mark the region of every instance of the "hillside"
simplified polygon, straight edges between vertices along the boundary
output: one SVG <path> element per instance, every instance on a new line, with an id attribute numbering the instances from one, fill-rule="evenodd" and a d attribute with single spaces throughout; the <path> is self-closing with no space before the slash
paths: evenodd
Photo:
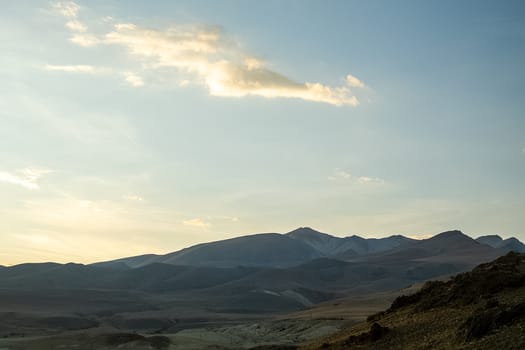
<path id="1" fill-rule="evenodd" d="M 120 259 L 113 261 L 94 264 L 101 266 L 107 266 L 116 262 L 124 263 L 131 267 L 138 267 L 153 263 L 158 263 L 178 265 L 190 265 L 224 267 L 249 266 L 262 266 L 283 267 L 297 265 L 324 255 L 303 241 L 293 239 L 285 235 L 273 233 L 261 233 L 197 245 L 164 255 L 145 255 Z"/>
<path id="2" fill-rule="evenodd" d="M 329 337 L 317 340 L 301 347 L 301 349 L 463 349 L 523 349 L 525 345 L 525 254 L 511 252 L 495 261 L 480 265 L 470 272 L 460 274 L 447 281 L 439 281 L 427 282 L 417 293 L 396 298 L 388 310 L 369 317 L 368 321 L 339 332 Z"/>
<path id="3" fill-rule="evenodd" d="M 525 252 L 525 244 L 513 237 L 507 239 L 503 239 L 498 235 L 489 235 L 485 236 L 477 237 L 476 241 L 490 246 L 495 248 L 499 248 L 508 251 Z"/>
<path id="4" fill-rule="evenodd" d="M 343 238 L 334 236 L 314 230 L 308 227 L 302 227 L 285 234 L 288 236 L 299 241 L 306 243 L 324 255 L 330 257 L 338 257 L 343 258 L 348 256 L 363 255 L 382 252 L 398 247 L 407 246 L 417 241 L 400 235 L 383 238 L 371 238 L 367 239 L 355 235 Z"/>
<path id="5" fill-rule="evenodd" d="M 471 269 L 478 264 L 492 260 L 508 252 L 507 250 L 492 247 L 488 245 L 480 243 L 458 230 L 454 230 L 437 234 L 430 238 L 417 241 L 407 247 L 398 247 L 379 254 L 372 254 L 353 260 L 366 261 L 380 261 L 384 262 L 397 263 L 401 261 L 420 261 L 447 262 L 462 266 L 464 271 Z"/>
<path id="6" fill-rule="evenodd" d="M 477 241 L 458 231 L 448 231 L 423 240 L 418 240 L 399 235 L 382 238 L 365 238 L 354 235 L 347 237 L 338 237 L 306 227 L 301 227 L 285 234 L 269 233 L 254 234 L 192 246 L 184 249 L 163 255 L 147 254 L 91 264 L 94 266 L 110 268 L 117 270 L 140 267 L 155 263 L 178 265 L 207 266 L 224 268 L 240 266 L 265 267 L 288 267 L 300 265 L 318 258 L 328 258 L 352 261 L 406 261 L 418 259 L 429 259 L 435 262 L 448 262 L 465 265 L 461 269 L 467 270 L 480 263 L 491 260 L 506 253 L 511 250 L 522 251 L 523 244 L 513 237 L 495 244 L 493 240 L 485 241 L 480 237 Z"/>

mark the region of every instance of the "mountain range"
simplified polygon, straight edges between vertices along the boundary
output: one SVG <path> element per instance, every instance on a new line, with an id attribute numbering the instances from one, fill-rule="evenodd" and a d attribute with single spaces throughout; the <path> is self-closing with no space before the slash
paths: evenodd
<path id="1" fill-rule="evenodd" d="M 474 239 L 458 231 L 443 232 L 427 239 L 418 240 L 398 235 L 378 239 L 353 236 L 341 238 L 303 227 L 285 234 L 267 233 L 251 235 L 197 245 L 164 255 L 147 254 L 86 265 L 79 264 L 35 263 L 0 268 L 0 313 L 25 311 L 24 317 L 37 318 L 43 312 L 68 319 L 72 317 L 91 321 L 133 330 L 169 330 L 184 328 L 196 323 L 223 322 L 225 317 L 235 319 L 296 311 L 339 297 L 356 297 L 400 290 L 412 284 L 469 270 L 479 264 L 495 259 L 511 250 L 525 253 L 525 245 L 514 238 L 504 240 L 494 235 Z"/>
<path id="2" fill-rule="evenodd" d="M 250 235 L 208 243 L 200 244 L 171 253 L 163 255 L 148 254 L 92 264 L 95 266 L 100 266 L 118 268 L 136 268 L 156 263 L 179 265 L 226 267 L 244 266 L 287 267 L 301 264 L 317 258 L 331 258 L 341 260 L 361 260 L 366 257 L 397 254 L 401 255 L 406 254 L 413 255 L 417 249 L 421 256 L 428 257 L 438 255 L 443 255 L 445 251 L 472 255 L 489 253 L 493 250 L 486 247 L 501 249 L 499 253 L 511 251 L 525 252 L 525 245 L 515 238 L 503 239 L 497 235 L 481 236 L 475 240 L 458 231 L 451 231 L 437 235 L 429 239 L 417 240 L 400 235 L 396 235 L 384 238 L 363 238 L 355 235 L 343 238 L 337 237 L 306 227 L 302 227 L 285 234 L 267 233 Z M 472 252 L 462 251 L 471 248 Z"/>

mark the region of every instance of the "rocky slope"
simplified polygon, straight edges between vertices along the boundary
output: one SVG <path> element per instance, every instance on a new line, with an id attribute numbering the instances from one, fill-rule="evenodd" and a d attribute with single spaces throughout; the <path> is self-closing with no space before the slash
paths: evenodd
<path id="1" fill-rule="evenodd" d="M 300 349 L 521 349 L 525 348 L 525 254 L 512 252 L 489 263 L 481 264 L 470 272 L 460 274 L 447 281 L 436 281 L 428 282 L 415 294 L 397 297 L 388 310 L 369 317 L 367 321 L 326 338 L 305 345 Z"/>

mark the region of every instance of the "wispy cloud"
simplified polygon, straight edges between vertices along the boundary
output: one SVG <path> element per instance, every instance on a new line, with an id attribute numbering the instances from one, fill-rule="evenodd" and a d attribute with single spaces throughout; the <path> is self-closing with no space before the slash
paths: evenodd
<path id="1" fill-rule="evenodd" d="M 332 181 L 343 180 L 348 180 L 352 179 L 352 174 L 346 171 L 339 169 L 335 169 L 334 173 L 330 176 L 329 175 L 328 180 Z"/>
<path id="2" fill-rule="evenodd" d="M 353 90 L 365 88 L 365 84 L 353 75 L 346 75 L 339 86 L 331 86 L 318 82 L 299 82 L 271 68 L 270 64 L 246 52 L 220 29 L 216 27 L 190 26 L 175 25 L 163 30 L 146 28 L 130 23 L 116 23 L 112 30 L 97 36 L 87 32 L 87 27 L 77 19 L 80 7 L 72 2 L 55 4 L 56 11 L 69 21 L 65 24 L 72 32 L 71 41 L 75 44 L 86 47 L 99 45 L 118 46 L 125 48 L 128 54 L 140 60 L 142 68 L 154 74 L 160 69 L 171 68 L 184 75 L 184 86 L 191 82 L 205 86 L 211 95 L 225 97 L 261 96 L 267 98 L 294 98 L 340 106 L 344 105 L 357 106 L 359 101 Z M 144 83 L 141 78 L 134 75 L 124 75 L 127 82 L 134 86 L 142 86 Z"/>
<path id="3" fill-rule="evenodd" d="M 209 216 L 182 221 L 182 225 L 186 226 L 206 230 L 212 227 L 220 226 L 226 223 L 235 223 L 239 222 L 239 218 L 235 216 L 230 216 L 221 215 L 217 216 Z"/>
<path id="4" fill-rule="evenodd" d="M 10 183 L 11 184 L 20 186 L 31 190 L 40 188 L 39 187 L 38 181 L 45 175 L 51 172 L 50 170 L 42 169 L 26 168 L 12 172 L 8 172 L 0 171 L 0 182 Z"/>
<path id="5" fill-rule="evenodd" d="M 348 86 L 358 88 L 364 88 L 365 86 L 365 84 L 357 78 L 351 75 L 347 75 L 346 80 Z"/>
<path id="6" fill-rule="evenodd" d="M 56 2 L 52 4 L 52 7 L 56 13 L 66 18 L 65 26 L 73 32 L 79 33 L 83 33 L 87 31 L 88 27 L 78 19 L 78 15 L 80 10 L 80 6 L 72 1 L 62 1 L 60 2 Z"/>
<path id="7" fill-rule="evenodd" d="M 87 26 L 84 25 L 84 24 L 77 20 L 71 20 L 66 22 L 66 27 L 73 31 L 78 32 L 83 32 L 87 31 Z"/>
<path id="8" fill-rule="evenodd" d="M 129 195 L 124 195 L 123 198 L 124 199 L 128 201 L 136 202 L 140 202 L 144 200 L 144 198 L 138 195 L 134 194 L 127 194 Z"/>
<path id="9" fill-rule="evenodd" d="M 70 39 L 71 42 L 77 45 L 84 47 L 91 47 L 96 45 L 100 43 L 100 41 L 96 36 L 89 34 L 83 34 L 76 33 L 78 34 L 73 34 Z"/>
<path id="10" fill-rule="evenodd" d="M 52 2 L 52 6 L 55 11 L 65 17 L 71 19 L 76 19 L 78 15 L 80 8 L 80 6 L 74 2 L 70 1 L 61 1 L 53 3 Z"/>
<path id="11" fill-rule="evenodd" d="M 192 227 L 197 228 L 203 229 L 207 229 L 212 226 L 211 225 L 209 222 L 204 221 L 204 220 L 199 218 L 195 218 L 195 219 L 186 220 L 182 222 L 184 224 L 183 225 Z"/>
<path id="12" fill-rule="evenodd" d="M 335 169 L 332 175 L 328 176 L 327 180 L 335 182 L 340 182 L 355 183 L 364 185 L 373 184 L 384 184 L 386 183 L 384 179 L 377 177 L 361 176 L 363 175 L 356 176 L 349 172 L 344 170 L 339 169 Z"/>
<path id="13" fill-rule="evenodd" d="M 216 220 L 221 220 L 234 222 L 238 222 L 239 220 L 239 218 L 235 216 L 211 216 L 213 217 L 208 217 L 209 219 Z"/>
<path id="14" fill-rule="evenodd" d="M 94 73 L 98 71 L 99 70 L 94 67 L 89 65 L 46 65 L 44 68 L 45 70 L 54 71 L 72 72 L 87 73 Z"/>
<path id="15" fill-rule="evenodd" d="M 144 85 L 143 79 L 139 76 L 132 72 L 125 72 L 123 74 L 127 83 L 134 87 L 139 87 Z"/>
<path id="16" fill-rule="evenodd" d="M 65 25 L 72 33 L 70 41 L 80 46 L 86 47 L 93 46 L 99 43 L 98 38 L 92 34 L 86 33 L 88 30 L 88 26 L 79 20 L 79 14 L 81 7 L 73 1 L 60 1 L 52 4 L 53 11 L 59 15 L 65 17 L 66 20 Z"/>
<path id="17" fill-rule="evenodd" d="M 381 178 L 375 177 L 374 177 L 361 176 L 357 178 L 357 182 L 361 184 L 384 184 L 385 182 L 385 180 Z"/>

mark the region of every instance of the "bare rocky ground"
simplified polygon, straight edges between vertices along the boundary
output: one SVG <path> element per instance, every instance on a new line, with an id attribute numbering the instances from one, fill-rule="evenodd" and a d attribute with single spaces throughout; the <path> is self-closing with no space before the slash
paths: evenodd
<path id="1" fill-rule="evenodd" d="M 374 295 L 346 297 L 322 303 L 305 310 L 280 316 L 225 314 L 219 317 L 214 313 L 207 313 L 203 310 L 184 311 L 179 306 L 177 316 L 182 317 L 185 323 L 179 325 L 180 329 L 173 325 L 165 332 L 157 330 L 170 316 L 170 311 L 148 310 L 119 315 L 120 322 L 109 324 L 103 321 L 98 324 L 88 324 L 83 317 L 49 317 L 49 310 L 41 310 L 42 318 L 30 321 L 21 313 L 2 313 L 0 350 L 15 350 L 30 349 L 41 350 L 64 349 L 164 349 L 245 349 L 264 346 L 293 346 L 333 334 L 351 324 L 364 320 L 369 315 L 384 309 L 399 295 L 408 293 L 419 287 L 415 286 L 411 288 L 389 293 L 378 293 Z M 137 333 L 116 327 L 125 325 L 146 326 L 152 328 Z M 195 326 L 190 321 L 195 320 Z"/>
<path id="2" fill-rule="evenodd" d="M 329 336 L 315 340 L 301 346 L 302 350 L 325 349 L 339 350 L 344 349 L 469 349 L 475 350 L 508 349 L 525 349 L 525 254 L 510 253 L 490 263 L 480 265 L 470 272 L 460 274 L 447 281 L 436 281 L 428 282 L 416 293 L 396 298 L 389 309 L 371 316 L 366 321 L 343 329 Z"/>
<path id="3" fill-rule="evenodd" d="M 102 328 L 91 329 L 86 331 L 75 331 L 63 332 L 57 335 L 39 336 L 13 336 L 0 339 L 0 350 L 11 350 L 32 349 L 36 350 L 67 349 L 132 349 L 136 350 L 143 349 L 232 349 L 249 348 L 262 345 L 295 344 L 334 333 L 340 329 L 343 324 L 343 320 L 295 320 L 268 320 L 260 322 L 221 327 L 210 327 L 186 329 L 173 334 L 165 334 L 157 335 L 130 333 L 119 333 L 116 329 Z"/>
<path id="4" fill-rule="evenodd" d="M 257 346 L 292 345 L 333 334 L 350 323 L 364 320 L 366 316 L 386 308 L 401 291 L 394 293 L 381 293 L 368 297 L 359 296 L 342 298 L 322 303 L 306 310 L 284 315 L 219 313 L 201 308 L 186 308 L 178 302 L 168 308 L 151 308 L 148 298 L 136 298 L 126 294 L 112 299 L 118 301 L 112 307 L 122 302 L 126 311 L 130 308 L 136 311 L 130 312 L 115 309 L 111 311 L 107 310 L 105 305 L 98 305 L 97 299 L 104 300 L 105 296 L 95 292 L 93 302 L 83 304 L 82 312 L 73 312 L 70 305 L 76 303 L 76 297 L 63 304 L 47 300 L 46 307 L 31 308 L 23 295 L 17 307 L 16 298 L 4 299 L 11 306 L 3 305 L 4 312 L 0 312 L 0 349 L 5 350 L 33 349 L 38 350 L 65 349 L 231 349 L 251 348 Z M 36 298 L 35 302 L 40 305 L 41 301 Z M 51 297 L 46 292 L 46 299 Z M 57 301 L 63 295 L 58 295 Z M 160 301 L 154 300 L 157 305 Z"/>

